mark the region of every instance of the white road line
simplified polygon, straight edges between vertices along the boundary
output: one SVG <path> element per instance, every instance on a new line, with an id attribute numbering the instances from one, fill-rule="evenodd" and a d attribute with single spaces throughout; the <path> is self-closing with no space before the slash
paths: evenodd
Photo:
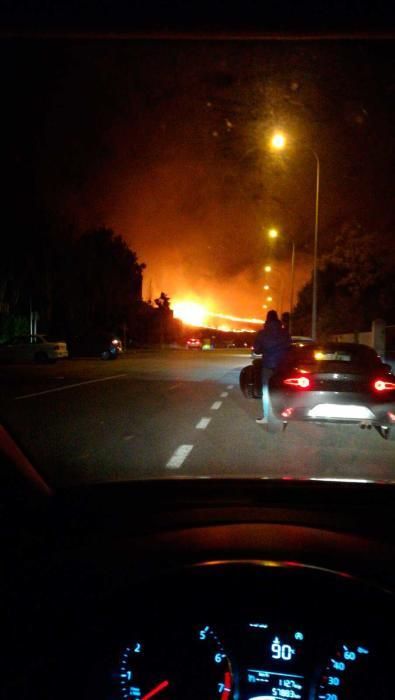
<path id="1" fill-rule="evenodd" d="M 217 401 L 213 403 L 211 407 L 211 410 L 217 410 L 221 407 L 222 403 L 222 401 Z"/>
<path id="2" fill-rule="evenodd" d="M 38 396 L 63 391 L 69 389 L 75 388 L 81 386 L 101 382 L 108 381 L 114 379 L 122 378 L 127 376 L 126 372 L 125 374 L 114 375 L 102 378 L 97 379 L 89 380 L 60 387 L 53 388 L 48 390 L 15 397 L 15 400 L 19 400 L 31 398 Z"/>
<path id="3" fill-rule="evenodd" d="M 211 418 L 203 417 L 205 418 L 201 418 L 199 422 L 195 425 L 196 429 L 200 429 L 202 430 L 206 429 L 209 424 L 211 420 Z"/>
<path id="4" fill-rule="evenodd" d="M 221 393 L 220 396 L 221 398 L 225 398 L 228 397 L 229 393 L 225 391 Z"/>
<path id="5" fill-rule="evenodd" d="M 228 390 L 232 390 L 234 387 L 234 385 L 228 385 L 227 388 Z"/>
<path id="6" fill-rule="evenodd" d="M 176 469 L 180 468 L 187 457 L 193 449 L 193 445 L 180 445 L 175 451 L 172 456 L 167 463 L 166 468 L 172 469 Z"/>

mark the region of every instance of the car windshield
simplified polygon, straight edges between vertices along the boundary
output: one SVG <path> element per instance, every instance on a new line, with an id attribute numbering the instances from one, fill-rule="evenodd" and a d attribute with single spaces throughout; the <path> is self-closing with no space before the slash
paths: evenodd
<path id="1" fill-rule="evenodd" d="M 333 343 L 326 343 L 324 344 L 312 344 L 301 347 L 292 347 L 285 357 L 283 362 L 288 365 L 297 363 L 305 365 L 310 365 L 319 369 L 331 363 L 344 363 L 346 370 L 348 365 L 370 369 L 382 370 L 382 363 L 380 357 L 373 349 L 361 344 Z"/>
<path id="2" fill-rule="evenodd" d="M 0 260 L 0 421 L 37 469 L 52 486 L 128 480 L 194 478 L 325 479 L 387 482 L 394 479 L 395 446 L 395 288 L 393 168 L 395 110 L 394 41 L 392 37 L 222 36 L 90 36 L 54 34 L 7 36 L 1 38 L 3 229 Z M 298 376 L 272 391 L 277 369 L 291 343 L 299 363 L 333 366 L 333 376 L 318 394 Z M 342 383 L 339 365 L 376 366 L 375 385 Z"/>

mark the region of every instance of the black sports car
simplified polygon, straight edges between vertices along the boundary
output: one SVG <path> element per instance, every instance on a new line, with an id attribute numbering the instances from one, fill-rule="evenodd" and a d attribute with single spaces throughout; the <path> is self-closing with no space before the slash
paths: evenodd
<path id="1" fill-rule="evenodd" d="M 313 344 L 301 347 L 292 347 L 271 378 L 269 386 L 271 409 L 268 419 L 270 427 L 285 427 L 289 421 L 313 421 L 319 423 L 357 423 L 364 427 L 375 427 L 384 439 L 395 439 L 395 377 L 391 372 L 391 367 L 383 362 L 374 350 L 366 345 L 351 343 L 326 342 L 322 344 Z M 262 394 L 261 385 L 261 358 L 255 358 L 250 366 L 243 368 L 240 374 L 240 386 L 246 398 L 260 398 Z"/>

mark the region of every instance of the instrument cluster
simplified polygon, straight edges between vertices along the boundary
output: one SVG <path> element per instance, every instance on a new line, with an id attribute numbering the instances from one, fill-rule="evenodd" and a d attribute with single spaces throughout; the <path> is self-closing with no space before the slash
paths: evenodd
<path id="1" fill-rule="evenodd" d="M 145 605 L 124 605 L 120 614 L 118 632 L 107 646 L 108 666 L 101 665 L 100 683 L 86 696 L 114 700 L 267 700 L 275 698 L 287 700 L 355 700 L 394 697 L 395 687 L 391 665 L 394 645 L 392 596 L 367 587 L 344 575 L 293 567 L 228 567 L 217 565 L 196 571 L 190 576 L 156 582 L 154 588 L 145 588 L 144 595 Z"/>
<path id="2" fill-rule="evenodd" d="M 113 674 L 113 690 L 109 697 L 125 700 L 131 698 L 138 700 L 177 698 L 231 700 L 267 700 L 272 697 L 296 700 L 353 700 L 361 698 L 373 698 L 380 687 L 379 697 L 385 697 L 384 676 L 379 669 L 378 649 L 360 638 L 340 637 L 323 643 L 303 627 L 268 621 L 263 617 L 226 630 L 215 624 L 192 625 L 170 641 L 148 633 L 131 638 L 128 646 L 122 648 L 118 663 Z"/>

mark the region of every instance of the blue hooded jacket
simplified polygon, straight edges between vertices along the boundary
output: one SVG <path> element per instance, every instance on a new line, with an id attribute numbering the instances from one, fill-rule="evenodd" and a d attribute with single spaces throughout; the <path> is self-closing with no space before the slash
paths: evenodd
<path id="1" fill-rule="evenodd" d="M 291 345 L 291 338 L 288 332 L 282 325 L 279 318 L 267 318 L 264 328 L 257 333 L 254 345 L 254 352 L 257 354 L 262 354 L 262 366 L 273 369 L 277 367 L 280 362 Z"/>

